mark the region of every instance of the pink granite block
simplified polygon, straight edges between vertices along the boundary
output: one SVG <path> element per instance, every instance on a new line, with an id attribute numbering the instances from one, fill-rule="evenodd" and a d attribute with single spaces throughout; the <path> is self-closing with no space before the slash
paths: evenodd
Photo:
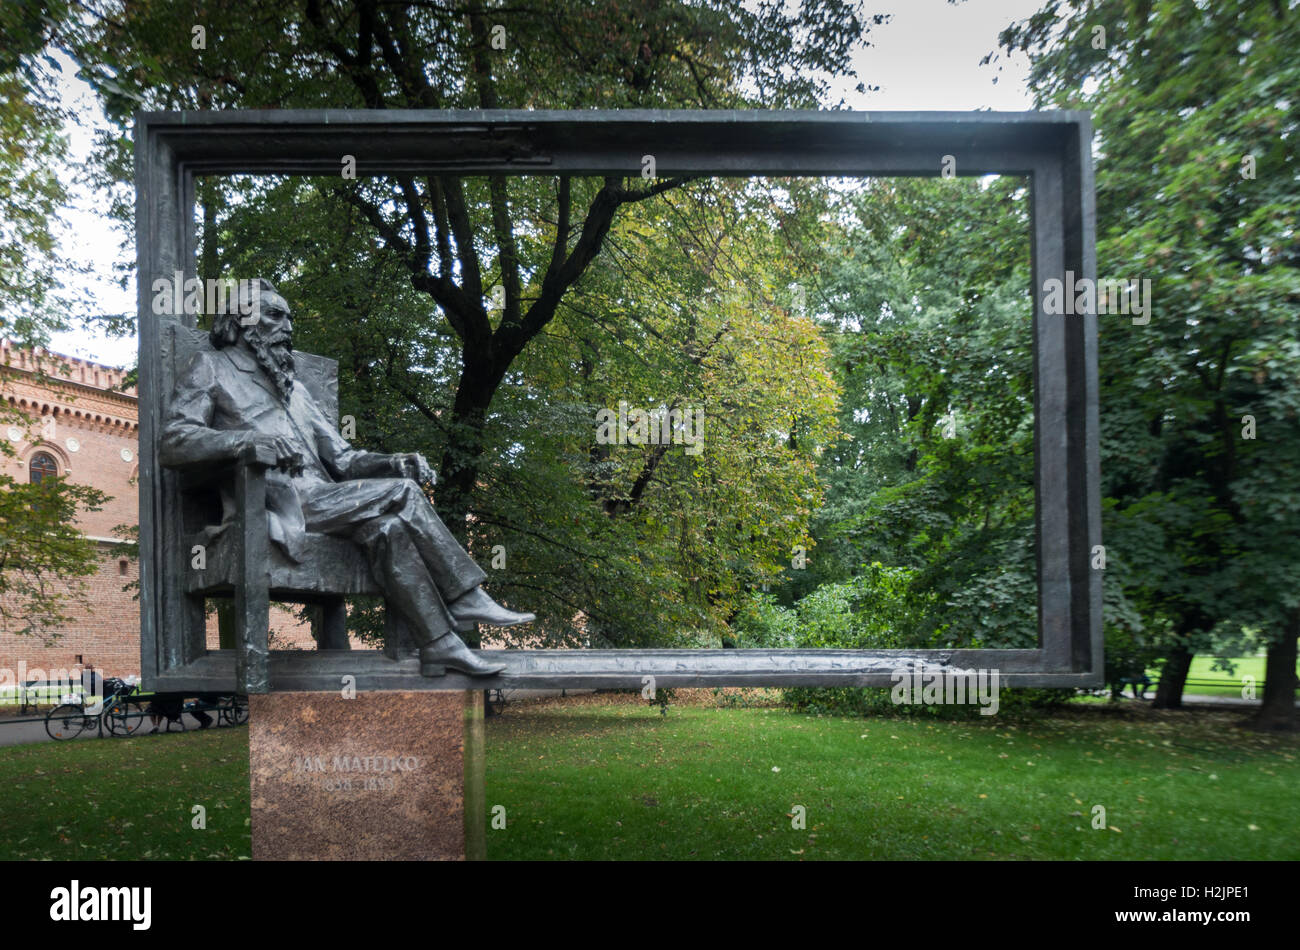
<path id="1" fill-rule="evenodd" d="M 250 696 L 250 768 L 253 859 L 258 860 L 460 860 L 465 858 L 466 724 L 481 727 L 481 693 L 475 691 L 362 692 L 348 699 L 339 692 L 279 692 Z M 470 775 L 481 774 L 481 747 L 471 739 Z"/>

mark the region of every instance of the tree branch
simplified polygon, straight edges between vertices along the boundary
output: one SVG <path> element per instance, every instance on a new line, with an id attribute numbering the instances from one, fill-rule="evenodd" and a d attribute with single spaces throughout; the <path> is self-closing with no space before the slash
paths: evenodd
<path id="1" fill-rule="evenodd" d="M 481 306 L 444 274 L 432 275 L 427 271 L 427 248 L 425 260 L 384 216 L 380 210 L 354 190 L 338 187 L 336 193 L 362 213 L 383 239 L 389 250 L 399 256 L 410 272 L 413 287 L 430 295 L 443 310 L 453 330 L 464 340 L 469 320 L 473 319 L 475 311 L 487 322 Z"/>

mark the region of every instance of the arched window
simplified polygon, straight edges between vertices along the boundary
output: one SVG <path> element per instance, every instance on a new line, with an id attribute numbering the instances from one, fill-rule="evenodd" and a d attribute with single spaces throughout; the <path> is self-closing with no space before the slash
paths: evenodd
<path id="1" fill-rule="evenodd" d="M 50 454 L 44 452 L 33 455 L 29 463 L 29 478 L 31 483 L 37 484 L 47 477 L 53 477 L 58 475 L 58 469 L 56 461 Z"/>

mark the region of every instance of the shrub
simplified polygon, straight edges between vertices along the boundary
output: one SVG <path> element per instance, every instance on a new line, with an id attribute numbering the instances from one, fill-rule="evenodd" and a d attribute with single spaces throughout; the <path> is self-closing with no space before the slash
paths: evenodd
<path id="1" fill-rule="evenodd" d="M 735 646 L 742 648 L 793 648 L 798 645 L 797 636 L 797 615 L 794 611 L 777 603 L 775 596 L 755 590 L 742 608 L 733 627 L 733 639 Z"/>
<path id="2" fill-rule="evenodd" d="M 798 647 L 856 649 L 898 649 L 920 645 L 906 631 L 917 629 L 917 607 L 908 595 L 913 572 L 906 568 L 887 568 L 876 562 L 850 581 L 822 584 L 799 601 L 794 609 L 780 607 L 771 599 L 757 594 L 747 621 L 750 629 L 770 637 L 774 631 L 791 636 Z M 814 688 L 800 687 L 783 690 L 782 701 L 793 708 L 817 714 L 927 716 L 950 720 L 981 717 L 978 703 L 958 705 L 895 704 L 892 687 L 848 687 Z M 1057 707 L 1074 696 L 1073 689 L 998 688 L 998 713 L 1021 713 Z"/>

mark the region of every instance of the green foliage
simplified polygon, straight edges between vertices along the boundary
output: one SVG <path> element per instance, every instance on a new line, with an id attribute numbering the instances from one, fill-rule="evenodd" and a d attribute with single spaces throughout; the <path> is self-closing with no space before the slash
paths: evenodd
<path id="1" fill-rule="evenodd" d="M 83 578 L 95 573 L 100 563 L 96 543 L 86 538 L 75 525 L 79 511 L 98 511 L 108 497 L 98 490 L 51 476 L 34 485 L 0 472 L 0 632 L 38 636 L 49 643 L 58 637 L 58 629 L 90 606 Z"/>
<path id="2" fill-rule="evenodd" d="M 73 304 L 58 278 L 60 270 L 77 271 L 78 265 L 60 252 L 61 211 L 70 198 L 60 174 L 67 154 L 67 140 L 60 128 L 68 113 L 59 103 L 55 86 L 59 67 L 46 50 L 69 6 L 63 3 L 36 4 L 25 0 L 0 6 L 0 336 L 28 349 L 46 344 L 52 331 L 67 328 Z M 97 543 L 83 538 L 75 523 L 82 512 L 98 510 L 108 498 L 102 492 L 55 477 L 30 485 L 25 472 L 19 477 L 0 472 L 0 631 L 54 639 L 59 628 L 88 605 L 83 578 L 98 570 Z M 0 424 L 36 431 L 35 419 L 5 402 L 0 405 Z M 12 443 L 0 440 L 0 463 L 16 458 Z M 0 384 L 13 372 L 6 366 L 0 366 Z"/>
<path id="3" fill-rule="evenodd" d="M 1090 109 L 1096 126 L 1098 258 L 1101 275 L 1151 280 L 1154 304 L 1149 324 L 1135 325 L 1128 317 L 1100 317 L 1101 424 L 1108 579 L 1147 621 L 1144 641 L 1133 623 L 1114 641 L 1129 663 L 1147 646 L 1207 648 L 1211 632 L 1259 630 L 1265 642 L 1284 638 L 1300 604 L 1300 510 L 1293 486 L 1300 463 L 1300 349 L 1297 344 L 1300 193 L 1295 188 L 1300 152 L 1300 102 L 1292 93 L 1300 83 L 1300 13 L 1293 4 L 1194 4 L 1168 0 L 1139 4 L 1119 0 L 1054 2 L 1001 36 L 1002 46 L 1031 54 L 1031 84 L 1043 106 Z M 1248 414 L 1259 430 L 1253 440 L 1244 434 Z M 1105 28 L 1104 48 L 1093 45 L 1097 25 Z"/>
<path id="4" fill-rule="evenodd" d="M 61 213 L 70 201 L 66 183 L 74 172 L 66 166 L 68 142 L 62 126 L 71 118 L 70 110 L 61 100 L 61 66 L 50 54 L 61 33 L 61 24 L 70 14 L 69 5 L 59 0 L 47 3 L 13 0 L 0 6 L 0 336 L 27 348 L 45 345 L 52 331 L 67 329 L 89 302 L 60 283 L 59 273 L 86 272 L 86 266 L 62 253 L 58 243 L 65 223 Z"/>
<path id="5" fill-rule="evenodd" d="M 1122 680 L 1140 677 L 1162 657 L 1159 640 L 1144 633 L 1135 633 L 1123 628 L 1107 628 L 1105 650 L 1105 680 L 1113 695 L 1118 695 L 1125 685 Z"/>
<path id="6" fill-rule="evenodd" d="M 874 624 L 867 639 L 879 647 L 1027 647 L 1037 643 L 1037 590 L 1034 545 L 1033 440 L 1033 381 L 1027 192 L 1021 180 L 874 180 L 841 194 L 822 222 L 831 237 L 815 255 L 815 295 L 819 326 L 830 342 L 831 364 L 839 387 L 838 438 L 819 456 L 818 473 L 827 493 L 810 526 L 817 547 L 806 571 L 786 569 L 776 602 L 798 606 L 802 617 L 829 610 L 828 637 L 802 635 L 810 645 L 857 645 L 843 632 Z M 848 592 L 834 587 L 860 577 L 862 565 L 875 563 L 877 573 L 854 596 L 872 590 L 873 600 L 849 622 L 835 616 Z"/>
<path id="7" fill-rule="evenodd" d="M 340 358 L 341 412 L 356 419 L 356 443 L 375 450 L 417 450 L 438 461 L 438 511 L 490 571 L 493 595 L 540 616 L 522 635 L 540 646 L 634 646 L 720 638 L 750 587 L 778 574 L 796 546 L 809 547 L 808 522 L 820 499 L 815 457 L 833 438 L 836 389 L 817 327 L 786 305 L 789 282 L 802 278 L 781 242 L 815 214 L 819 188 L 795 183 L 768 190 L 734 182 L 643 182 L 636 167 L 599 181 L 541 177 L 199 181 L 203 275 L 268 276 L 295 306 L 295 345 Z M 730 3 L 594 5 L 574 0 L 537 7 L 455 10 L 434 5 L 308 3 L 292 10 L 261 0 L 222 4 L 206 18 L 206 49 L 192 49 L 193 6 L 165 0 L 102 16 L 95 10 L 65 26 L 68 41 L 119 128 L 96 162 L 104 180 L 130 178 L 128 122 L 136 108 L 512 108 L 817 106 L 875 22 L 842 0 L 743 9 Z M 620 403 L 703 409 L 706 450 L 596 444 L 594 412 Z M 363 606 L 351 616 L 356 630 L 375 633 L 377 616 Z"/>
<path id="8" fill-rule="evenodd" d="M 779 606 L 767 595 L 756 593 L 737 627 L 747 642 L 789 631 L 797 647 L 856 649 L 899 649 L 908 645 L 899 631 L 918 628 L 911 601 L 917 572 L 906 568 L 887 568 L 875 562 L 849 581 L 823 585 L 800 600 L 793 611 Z M 981 715 L 978 704 L 896 704 L 889 688 L 797 688 L 782 690 L 783 701 L 792 708 L 817 714 L 927 716 L 949 719 L 967 719 Z M 1057 707 L 1075 695 L 1073 689 L 1023 689 L 1000 687 L 998 715 L 1011 715 Z"/>
<path id="9" fill-rule="evenodd" d="M 67 201 L 67 192 L 54 171 L 66 152 L 66 139 L 60 135 L 57 112 L 28 91 L 17 74 L 0 74 L 0 172 L 0 335 L 28 347 L 47 342 L 49 331 L 65 325 L 51 298 L 58 289 L 56 273 L 59 263 L 57 232 L 60 211 Z"/>
<path id="10" fill-rule="evenodd" d="M 915 572 L 905 568 L 886 568 L 878 563 L 868 566 L 848 582 L 822 585 L 799 601 L 793 610 L 777 604 L 773 595 L 756 592 L 736 620 L 736 644 L 741 647 L 875 649 L 898 649 L 906 645 L 897 630 L 914 627 L 916 621 L 909 617 L 909 599 Z M 783 701 L 792 708 L 816 714 L 926 716 L 953 719 L 966 719 L 980 715 L 978 705 L 917 705 L 893 703 L 890 688 L 799 688 L 782 689 Z M 1072 689 L 1029 689 L 999 688 L 999 716 L 1059 707 L 1075 694 Z"/>
<path id="11" fill-rule="evenodd" d="M 661 717 L 666 717 L 668 713 L 668 709 L 676 694 L 674 688 L 656 688 L 654 698 L 648 701 L 650 705 L 658 707 Z"/>
<path id="12" fill-rule="evenodd" d="M 806 571 L 788 570 L 771 596 L 755 596 L 737 618 L 737 643 L 875 649 L 954 647 L 1031 647 L 1037 644 L 1037 572 L 1034 553 L 1033 378 L 1027 190 L 1019 179 L 869 181 L 859 190 L 846 190 L 823 222 L 832 236 L 816 257 L 816 307 L 839 388 L 838 437 L 818 459 L 827 500 L 811 521 L 816 553 Z M 978 707 L 894 706 L 888 689 L 785 690 L 786 701 L 809 710 L 956 717 L 978 715 Z M 1073 691 L 1003 691 L 1009 710 L 1039 708 L 1065 702 Z"/>
<path id="13" fill-rule="evenodd" d="M 904 645 L 896 630 L 910 625 L 907 598 L 914 571 L 904 568 L 888 568 L 876 563 L 863 567 L 858 575 L 844 582 L 824 584 L 798 601 L 793 609 L 777 604 L 775 595 L 759 591 L 753 592 L 736 618 L 735 641 L 739 647 L 873 649 L 898 648 Z"/>
<path id="14" fill-rule="evenodd" d="M 797 612 L 778 603 L 774 594 L 754 591 L 743 605 L 736 618 L 732 633 L 731 644 L 738 648 L 755 649 L 765 648 L 778 649 L 789 649 L 797 647 L 799 623 Z"/>
<path id="15" fill-rule="evenodd" d="M 869 649 L 898 648 L 904 645 L 898 630 L 910 628 L 907 600 L 914 572 L 906 568 L 887 568 L 877 562 L 863 567 L 858 575 L 843 583 L 823 585 L 798 602 L 798 646 L 806 647 Z"/>

